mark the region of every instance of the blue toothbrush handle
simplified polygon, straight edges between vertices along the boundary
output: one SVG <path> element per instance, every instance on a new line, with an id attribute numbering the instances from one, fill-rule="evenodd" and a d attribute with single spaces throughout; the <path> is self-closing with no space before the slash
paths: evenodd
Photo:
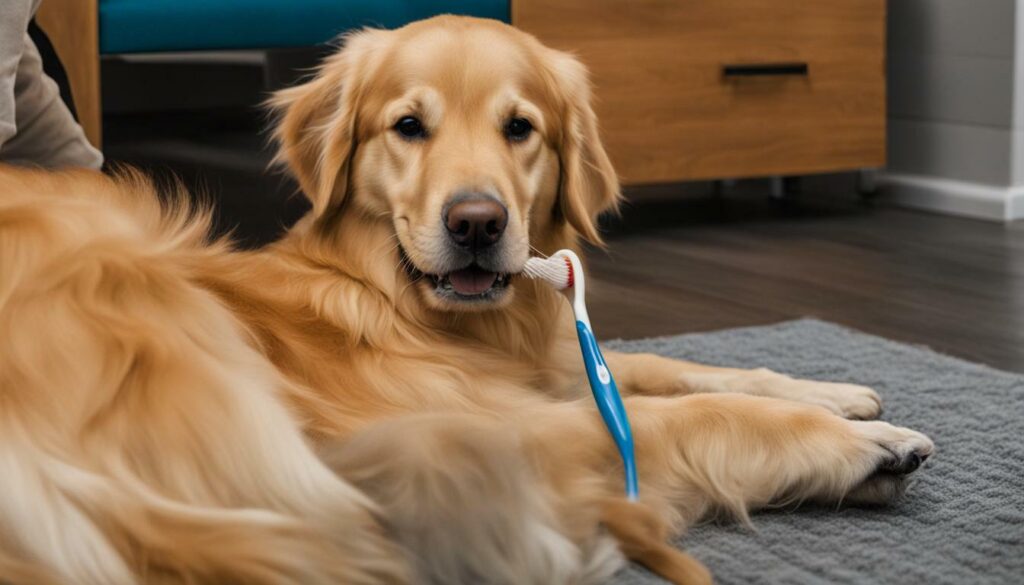
<path id="1" fill-rule="evenodd" d="M 638 484 L 633 440 L 629 421 L 619 393 L 594 336 L 588 325 L 582 321 L 577 321 L 576 326 L 588 379 L 600 413 L 617 446 L 624 465 L 627 497 L 631 500 L 636 500 L 638 496 Z"/>

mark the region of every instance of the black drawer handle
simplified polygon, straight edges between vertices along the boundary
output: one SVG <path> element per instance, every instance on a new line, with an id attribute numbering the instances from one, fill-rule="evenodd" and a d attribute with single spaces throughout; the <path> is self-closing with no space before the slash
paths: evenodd
<path id="1" fill-rule="evenodd" d="M 790 63 L 756 64 L 741 64 L 723 65 L 722 70 L 723 77 L 743 77 L 766 76 L 807 76 L 809 73 L 808 63 L 796 62 Z"/>

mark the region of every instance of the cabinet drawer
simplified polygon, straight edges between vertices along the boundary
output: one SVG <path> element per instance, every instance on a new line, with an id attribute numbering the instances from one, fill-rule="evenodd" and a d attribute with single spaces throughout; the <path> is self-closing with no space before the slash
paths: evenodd
<path id="1" fill-rule="evenodd" d="M 885 1 L 877 0 L 513 0 L 513 23 L 551 46 L 575 52 L 591 69 L 604 139 L 619 173 L 629 183 L 822 172 L 885 164 Z"/>

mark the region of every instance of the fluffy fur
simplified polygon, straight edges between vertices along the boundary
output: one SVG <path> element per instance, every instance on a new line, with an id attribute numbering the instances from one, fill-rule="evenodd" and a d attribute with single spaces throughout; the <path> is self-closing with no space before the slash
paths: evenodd
<path id="1" fill-rule="evenodd" d="M 208 220 L 173 193 L 162 197 L 135 174 L 53 173 L 0 169 L 0 466 L 6 490 L 0 501 L 0 581 L 15 583 L 598 583 L 618 568 L 625 553 L 678 583 L 707 583 L 707 570 L 663 541 L 700 517 L 722 512 L 745 521 L 749 509 L 801 499 L 886 501 L 901 492 L 907 475 L 933 450 L 922 434 L 872 420 L 881 405 L 875 392 L 859 386 L 799 380 L 765 370 L 716 368 L 643 355 L 608 354 L 632 418 L 641 478 L 641 503 L 624 503 L 616 452 L 588 396 L 567 305 L 556 293 L 520 278 L 502 297 L 462 305 L 436 296 L 426 277 L 450 260 L 438 214 L 453 191 L 485 188 L 499 193 L 511 217 L 498 263 L 511 273 L 520 270 L 531 248 L 546 253 L 599 237 L 595 219 L 619 200 L 618 182 L 599 139 L 585 70 L 575 59 L 501 23 L 443 16 L 397 30 L 359 32 L 307 82 L 276 95 L 280 159 L 296 177 L 314 209 L 282 241 L 254 253 L 207 241 Z M 423 118 L 431 133 L 421 142 L 404 141 L 389 128 L 410 111 Z M 501 137 L 501 123 L 510 115 L 528 117 L 537 131 L 514 146 Z"/>

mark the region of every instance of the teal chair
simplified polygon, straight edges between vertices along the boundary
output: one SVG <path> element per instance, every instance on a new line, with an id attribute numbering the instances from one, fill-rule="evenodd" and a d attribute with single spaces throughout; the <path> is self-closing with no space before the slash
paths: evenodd
<path id="1" fill-rule="evenodd" d="M 330 40 L 345 31 L 364 26 L 395 28 L 416 20 L 446 13 L 492 18 L 509 22 L 511 0 L 43 0 L 36 20 L 50 38 L 65 68 L 80 121 L 92 143 L 101 148 L 102 120 L 99 59 L 101 54 L 256 49 L 313 46 Z"/>

